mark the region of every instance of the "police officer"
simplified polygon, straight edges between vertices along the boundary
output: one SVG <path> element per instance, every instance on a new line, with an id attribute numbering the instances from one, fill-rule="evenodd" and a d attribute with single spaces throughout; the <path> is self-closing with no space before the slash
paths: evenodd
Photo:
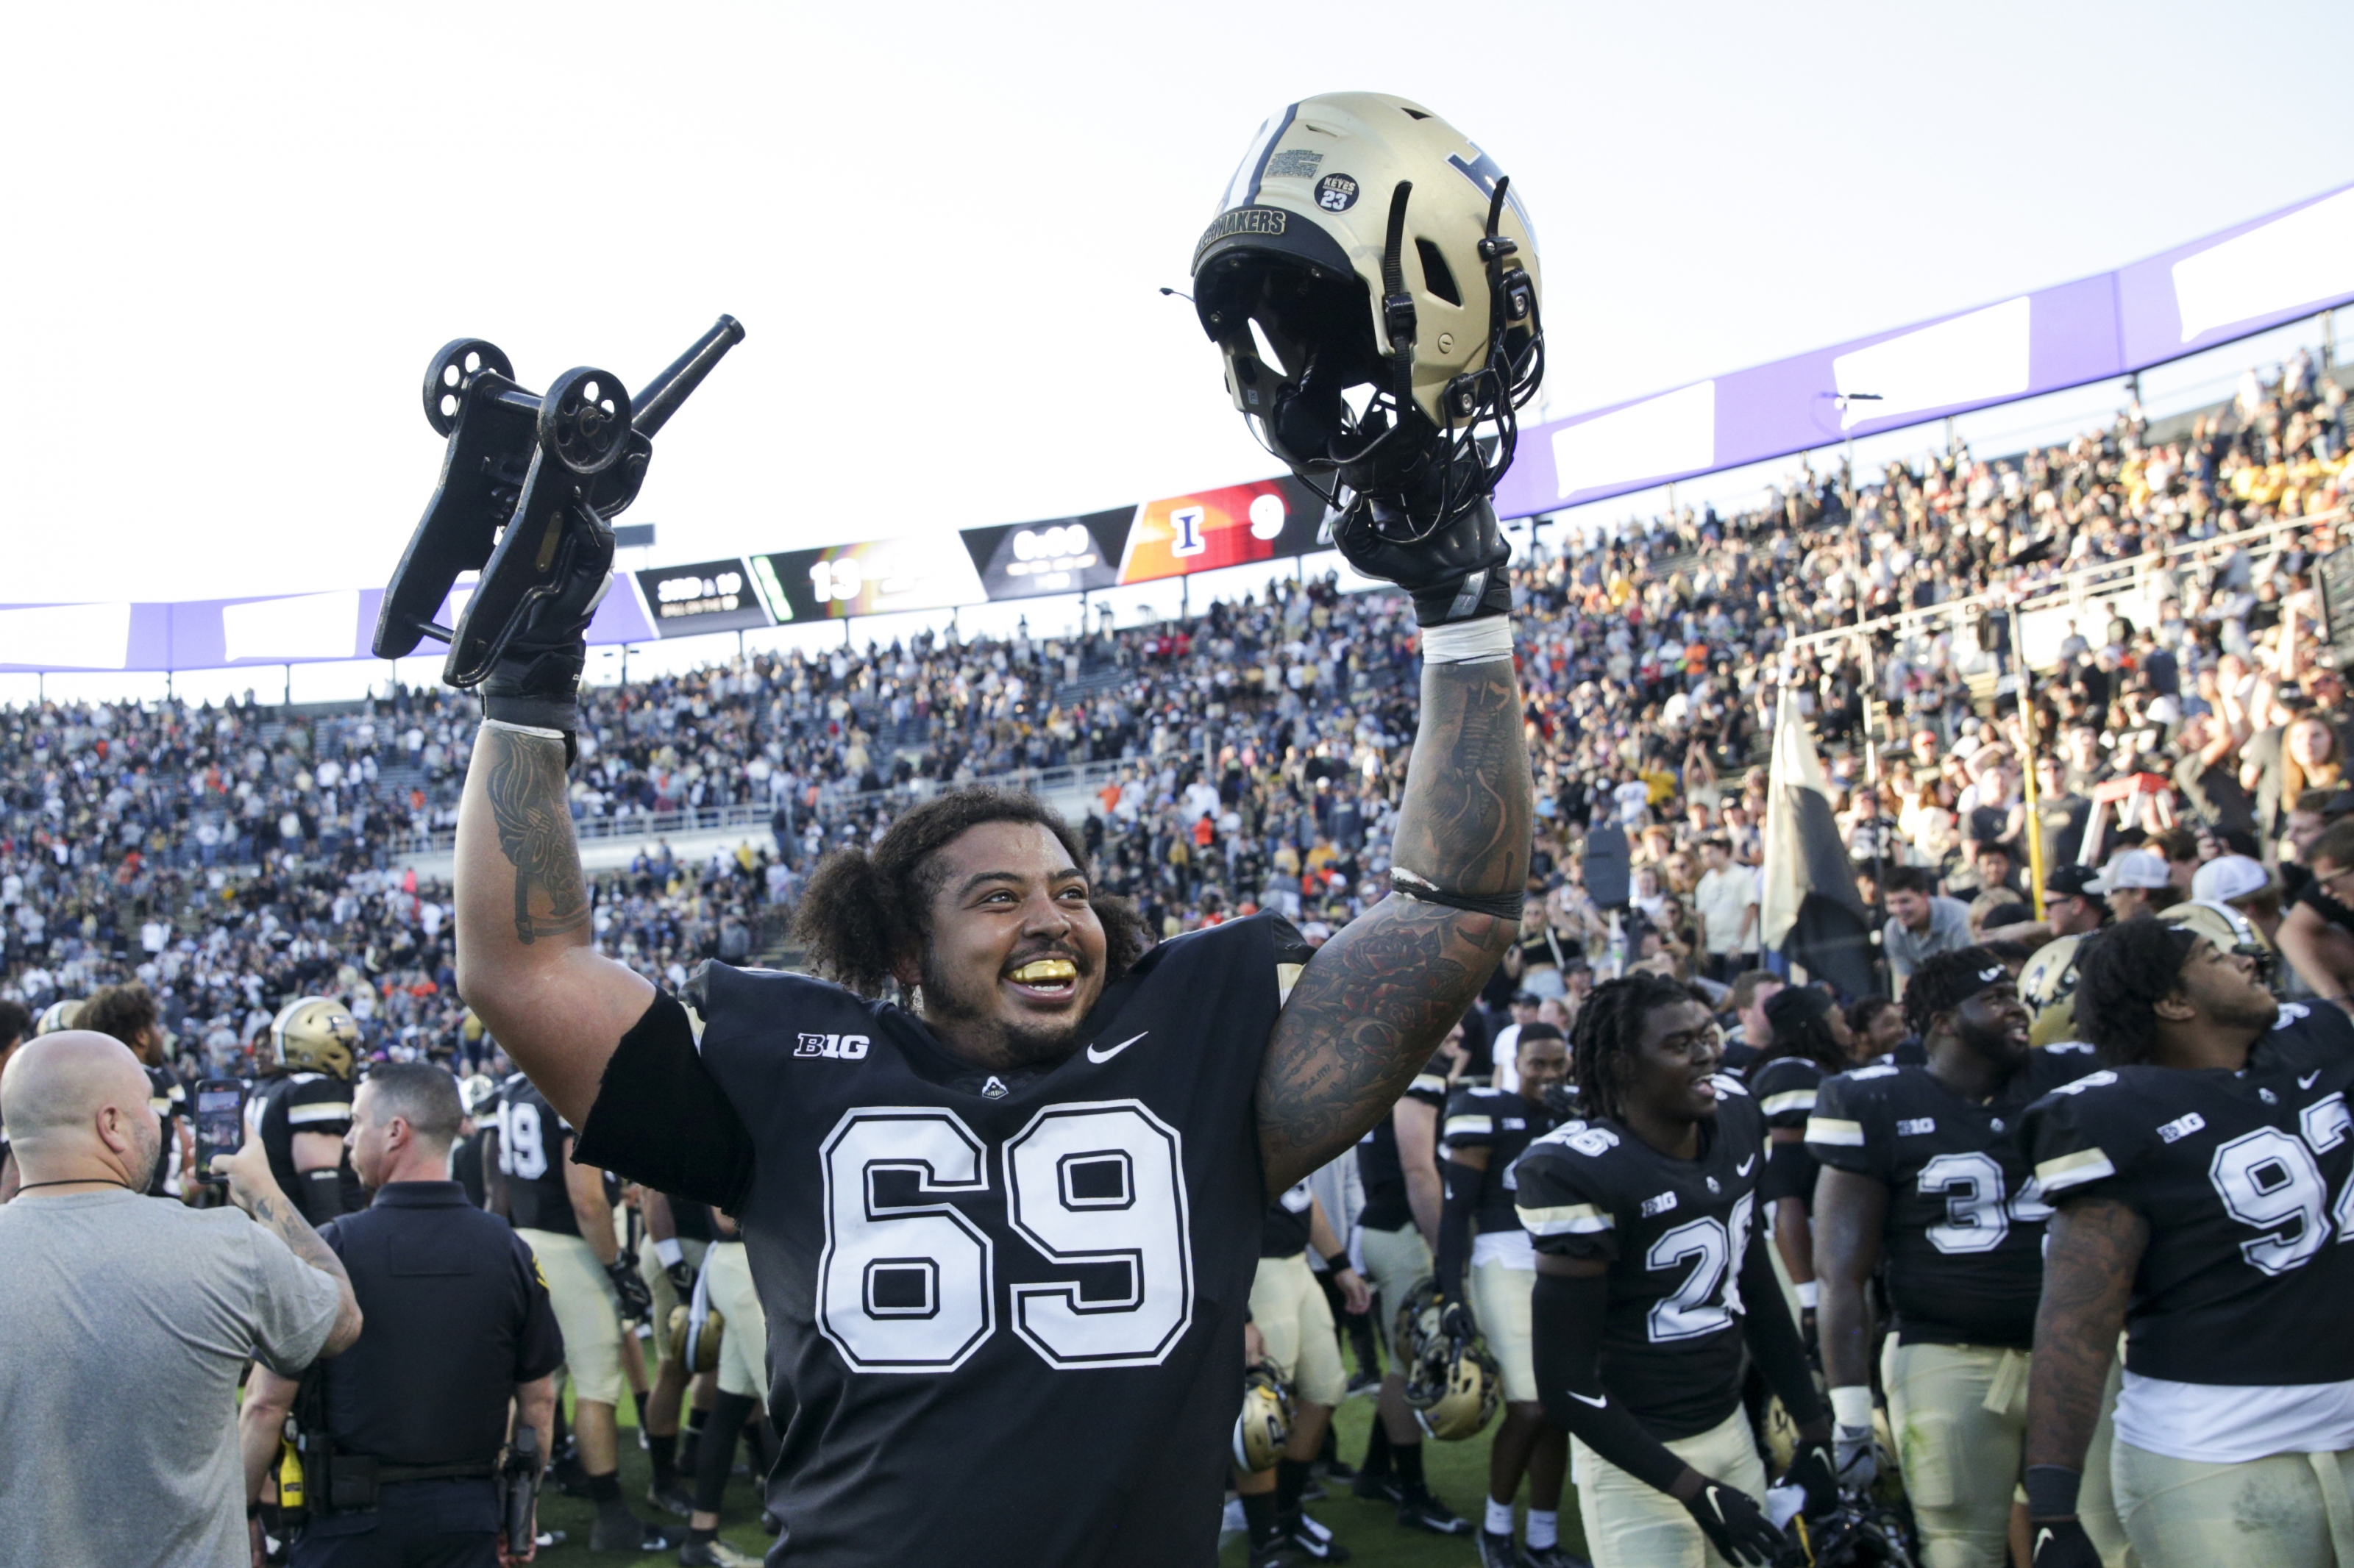
<path id="1" fill-rule="evenodd" d="M 547 1454 L 554 1411 L 554 1373 L 565 1355 L 556 1318 L 529 1249 L 500 1218 L 470 1205 L 448 1167 L 462 1116 L 457 1083 L 439 1065 L 421 1063 L 382 1065 L 361 1086 L 353 1106 L 350 1139 L 354 1167 L 375 1198 L 373 1206 L 323 1226 L 322 1236 L 345 1263 L 368 1325 L 343 1357 L 314 1365 L 299 1383 L 255 1366 L 240 1420 L 249 1499 L 258 1501 L 292 1410 L 312 1452 L 325 1439 L 327 1462 L 304 1467 L 306 1518 L 292 1554 L 297 1568 L 370 1568 L 427 1560 L 453 1568 L 494 1568 L 502 1523 L 496 1481 L 513 1404 L 518 1423 L 537 1429 L 536 1452 Z"/>

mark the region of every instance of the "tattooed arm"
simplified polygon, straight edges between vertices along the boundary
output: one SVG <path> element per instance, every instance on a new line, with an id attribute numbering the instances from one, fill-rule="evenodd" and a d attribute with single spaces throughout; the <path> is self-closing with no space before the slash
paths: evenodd
<path id="1" fill-rule="evenodd" d="M 1520 921 L 1392 895 L 1348 926 L 1320 949 L 1300 976 L 1270 1037 L 1255 1099 L 1264 1170 L 1269 1192 L 1281 1191 L 1352 1145 L 1389 1109 L 1453 1024 L 1462 1016 L 1518 932 Z M 1508 659 L 1487 662 L 1425 665 L 1420 721 L 1393 851 L 1394 864 L 1444 890 L 1467 895 L 1517 895 L 1525 885 L 1531 848 L 1532 788 L 1516 677 Z"/>
<path id="2" fill-rule="evenodd" d="M 564 742 L 559 737 L 488 722 L 479 731 L 461 804 L 455 860 L 458 990 L 498 1043 L 570 1124 L 583 1126 L 610 1056 L 652 1001 L 652 987 L 624 966 L 596 953 L 590 945 L 589 907 L 567 805 Z"/>
<path id="3" fill-rule="evenodd" d="M 2136 1276 L 2149 1236 L 2148 1222 L 2132 1208 L 2113 1199 L 2090 1195 L 2062 1203 L 2049 1224 L 2043 1283 L 2036 1322 L 2030 1386 L 2025 1464 L 2050 1465 L 2081 1471 L 2096 1423 L 2105 1386 Z"/>
<path id="4" fill-rule="evenodd" d="M 236 1154 L 216 1157 L 213 1170 L 228 1180 L 229 1198 L 257 1222 L 272 1231 L 302 1262 L 325 1274 L 335 1282 L 340 1296 L 336 1319 L 318 1354 L 323 1358 L 338 1355 L 358 1339 L 363 1324 L 362 1312 L 345 1266 L 275 1181 L 266 1150 L 258 1137 L 249 1136 Z"/>

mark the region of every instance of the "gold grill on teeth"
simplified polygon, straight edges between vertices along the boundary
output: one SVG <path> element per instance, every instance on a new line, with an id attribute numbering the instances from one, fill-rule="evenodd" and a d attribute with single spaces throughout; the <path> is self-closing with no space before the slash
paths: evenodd
<path id="1" fill-rule="evenodd" d="M 1076 966 L 1066 959 L 1043 959 L 1031 961 L 1014 970 L 1010 977 L 1015 983 L 1032 983 L 1062 980 L 1076 980 L 1077 972 Z"/>

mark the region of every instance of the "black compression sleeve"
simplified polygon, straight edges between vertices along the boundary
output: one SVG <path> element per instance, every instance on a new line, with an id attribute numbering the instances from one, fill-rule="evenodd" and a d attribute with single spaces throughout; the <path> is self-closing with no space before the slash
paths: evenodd
<path id="1" fill-rule="evenodd" d="M 749 1191 L 754 1163 L 752 1141 L 738 1112 L 701 1059 L 685 1009 L 675 998 L 661 993 L 620 1043 L 607 1066 L 595 1101 L 575 1142 L 574 1161 L 611 1171 L 644 1185 L 736 1213 Z"/>
<path id="2" fill-rule="evenodd" d="M 292 1196 L 305 1218 L 315 1230 L 340 1217 L 343 1212 L 343 1191 L 341 1172 L 335 1166 L 300 1173 L 296 1191 Z"/>
<path id="3" fill-rule="evenodd" d="M 1607 1395 L 1599 1375 L 1598 1363 L 1607 1309 L 1607 1278 L 1604 1276 L 1575 1277 L 1538 1273 L 1533 1288 L 1532 1351 L 1540 1396 L 1548 1420 L 1579 1438 L 1603 1458 L 1663 1493 L 1688 1467 L 1647 1430 L 1619 1401 Z"/>
<path id="4" fill-rule="evenodd" d="M 1772 1142 L 1766 1170 L 1761 1176 L 1758 1195 L 1761 1202 L 1769 1203 L 1784 1197 L 1796 1197 L 1811 1211 L 1811 1201 L 1818 1164 L 1802 1141 Z"/>
<path id="5" fill-rule="evenodd" d="M 1740 1271 L 1739 1283 L 1746 1309 L 1744 1322 L 1745 1340 L 1771 1391 L 1780 1398 L 1794 1425 L 1803 1428 L 1825 1418 L 1801 1336 L 1792 1320 L 1761 1231 L 1753 1237 Z"/>
<path id="6" fill-rule="evenodd" d="M 1439 1232 L 1439 1245 L 1436 1264 L 1437 1282 L 1442 1294 L 1450 1303 L 1468 1300 L 1463 1287 L 1471 1241 L 1471 1226 L 1485 1171 L 1447 1160 L 1441 1160 L 1441 1171 L 1445 1192 Z"/>

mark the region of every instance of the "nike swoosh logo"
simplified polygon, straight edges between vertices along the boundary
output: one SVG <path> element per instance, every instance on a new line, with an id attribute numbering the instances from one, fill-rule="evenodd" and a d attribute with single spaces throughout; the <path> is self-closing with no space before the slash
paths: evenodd
<path id="1" fill-rule="evenodd" d="M 1749 1159 L 1737 1166 L 1736 1171 L 1738 1175 L 1744 1177 L 1749 1173 L 1756 1160 L 1756 1156 L 1753 1154 Z"/>
<path id="2" fill-rule="evenodd" d="M 1107 1049 L 1099 1049 L 1093 1045 L 1087 1046 L 1086 1054 L 1090 1062 L 1098 1065 L 1108 1062 L 1149 1033 L 1149 1030 Z"/>
<path id="3" fill-rule="evenodd" d="M 1599 1409 L 1606 1407 L 1607 1400 L 1606 1395 L 1599 1397 L 1587 1396 L 1570 1390 L 1571 1397 L 1592 1407 Z"/>
<path id="4" fill-rule="evenodd" d="M 2300 1090 L 2309 1090 L 2321 1075 L 2319 1070 L 2316 1070 L 2311 1074 L 2300 1075 L 2298 1080 Z"/>

